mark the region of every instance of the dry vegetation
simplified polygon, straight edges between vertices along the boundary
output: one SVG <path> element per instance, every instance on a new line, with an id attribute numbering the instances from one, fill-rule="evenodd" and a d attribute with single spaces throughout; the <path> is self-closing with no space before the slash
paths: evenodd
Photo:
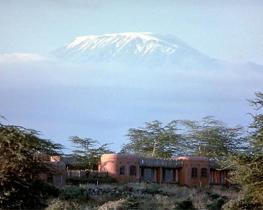
<path id="1" fill-rule="evenodd" d="M 113 209 L 117 210 L 128 209 L 172 209 L 177 210 L 182 209 L 212 209 L 214 210 L 221 209 L 223 204 L 224 204 L 231 199 L 237 198 L 238 193 L 235 189 L 219 187 L 216 186 L 208 188 L 190 188 L 173 185 L 163 185 L 140 183 L 129 183 L 131 184 L 119 185 L 87 185 L 78 187 L 74 186 L 75 187 L 70 186 L 66 187 L 59 198 L 51 201 L 49 207 L 45 210 L 76 209 L 95 209 L 102 210 Z"/>

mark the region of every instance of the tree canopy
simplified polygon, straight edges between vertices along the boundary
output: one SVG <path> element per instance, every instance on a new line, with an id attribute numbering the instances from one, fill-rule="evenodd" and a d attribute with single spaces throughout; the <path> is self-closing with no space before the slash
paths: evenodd
<path id="1" fill-rule="evenodd" d="M 98 163 L 101 155 L 107 153 L 112 153 L 112 151 L 108 148 L 108 144 L 104 144 L 100 145 L 98 141 L 91 138 L 81 138 L 77 136 L 73 136 L 69 138 L 75 148 L 75 150 L 73 150 L 73 154 L 69 155 L 72 157 L 77 159 L 76 164 L 74 164 L 73 168 L 86 169 L 93 169 L 97 170 Z"/>
<path id="2" fill-rule="evenodd" d="M 247 140 L 244 133 L 244 129 L 240 126 L 233 127 L 229 127 L 222 122 L 218 120 L 211 116 L 207 116 L 200 121 L 193 121 L 187 120 L 181 121 L 183 128 L 184 144 L 188 154 L 190 154 L 209 157 L 209 158 L 217 160 L 225 160 L 231 154 L 236 152 L 243 151 L 247 146 Z"/>
<path id="3" fill-rule="evenodd" d="M 234 170 L 232 172 L 232 182 L 239 184 L 242 188 L 241 195 L 238 201 L 233 202 L 229 209 L 239 210 L 240 209 L 262 209 L 263 203 L 263 193 L 262 195 L 263 187 L 263 115 L 262 111 L 263 105 L 263 93 L 256 93 L 256 97 L 254 100 L 250 101 L 251 105 L 255 108 L 256 112 L 254 115 L 252 115 L 253 120 L 250 126 L 250 134 L 248 138 L 250 145 L 244 152 L 240 153 L 234 154 L 228 162 Z"/>
<path id="4" fill-rule="evenodd" d="M 226 159 L 228 155 L 234 152 L 242 151 L 247 145 L 247 141 L 244 135 L 243 129 L 241 126 L 233 127 L 228 127 L 222 122 L 217 120 L 210 116 L 207 116 L 200 121 L 182 120 L 178 120 L 172 121 L 166 125 L 164 125 L 159 121 L 146 122 L 144 127 L 135 128 L 129 129 L 128 134 L 129 142 L 122 147 L 122 152 L 128 152 L 137 153 L 142 155 L 158 157 L 169 158 L 176 155 L 189 155 L 206 156 L 216 160 L 222 160 Z"/>
<path id="5" fill-rule="evenodd" d="M 177 127 L 177 121 L 172 121 L 166 125 L 164 125 L 159 121 L 154 121 L 150 122 L 146 122 L 144 127 L 134 128 L 130 128 L 127 135 L 129 139 L 129 143 L 123 146 L 122 152 L 130 152 L 137 153 L 148 156 L 168 158 L 176 154 L 180 151 L 179 146 L 180 145 L 179 140 L 181 139 L 181 135 L 177 133 L 178 128 Z"/>
<path id="6" fill-rule="evenodd" d="M 0 167 L 0 208 L 8 209 L 33 208 L 42 207 L 44 194 L 41 187 L 39 187 L 41 183 L 38 179 L 38 174 L 43 171 L 47 172 L 51 168 L 43 162 L 36 158 L 38 154 L 59 154 L 62 145 L 52 143 L 51 141 L 40 138 L 37 131 L 16 126 L 0 124 L 0 158 L 1 162 Z"/>

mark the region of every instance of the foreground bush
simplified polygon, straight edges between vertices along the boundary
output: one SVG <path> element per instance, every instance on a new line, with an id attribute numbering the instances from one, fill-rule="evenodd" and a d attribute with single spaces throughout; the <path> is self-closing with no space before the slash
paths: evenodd
<path id="1" fill-rule="evenodd" d="M 251 199 L 247 198 L 239 198 L 241 199 L 232 200 L 227 203 L 221 207 L 223 208 L 221 209 L 228 210 L 262 210 L 263 208 L 262 203 L 256 201 L 256 202 Z"/>
<path id="2" fill-rule="evenodd" d="M 118 210 L 131 209 L 130 206 L 131 208 L 129 201 L 126 199 L 123 198 L 115 201 L 109 201 L 105 203 L 98 208 L 98 210 L 107 210 L 111 209 Z"/>
<path id="3" fill-rule="evenodd" d="M 192 201 L 188 199 L 187 200 L 179 201 L 181 202 L 176 202 L 176 206 L 174 210 L 194 210 L 196 209 L 193 205 Z"/>
<path id="4" fill-rule="evenodd" d="M 113 177 L 107 176 L 90 176 L 88 177 L 74 177 L 67 179 L 67 183 L 72 185 L 89 184 L 87 183 L 92 184 L 110 184 L 118 182 Z"/>
<path id="5" fill-rule="evenodd" d="M 221 210 L 223 205 L 227 202 L 227 199 L 223 198 L 220 198 L 216 199 L 209 204 L 207 206 L 208 210 Z"/>
<path id="6" fill-rule="evenodd" d="M 251 105 L 255 107 L 256 114 L 252 115 L 253 119 L 252 123 L 250 125 L 250 134 L 248 137 L 249 143 L 249 147 L 242 153 L 236 154 L 231 157 L 229 165 L 235 166 L 232 172 L 231 181 L 240 185 L 241 189 L 240 198 L 229 203 L 228 209 L 234 209 L 232 210 L 241 209 L 247 210 L 252 209 L 263 209 L 263 192 L 262 194 L 263 186 L 263 111 L 263 93 L 259 92 L 260 93 L 256 93 L 256 98 L 251 101 Z"/>
<path id="7" fill-rule="evenodd" d="M 234 190 L 215 187 L 211 188 L 189 188 L 172 185 L 162 185 L 139 183 L 128 183 L 130 184 L 118 185 L 109 185 L 109 184 L 97 186 L 93 184 L 80 187 L 76 186 L 66 186 L 61 192 L 59 199 L 52 200 L 49 204 L 48 210 L 72 209 L 76 210 L 101 209 L 128 209 L 126 210 L 135 209 L 148 209 L 161 210 L 165 209 L 178 210 L 198 210 L 196 209 L 205 210 L 216 210 L 222 209 L 222 205 L 227 201 L 231 199 L 236 199 L 236 196 L 233 196 Z"/>
<path id="8" fill-rule="evenodd" d="M 44 210 L 78 210 L 82 209 L 82 206 L 78 203 L 80 202 L 74 201 L 69 201 L 58 199 L 54 199 L 50 201 L 48 207 Z"/>
<path id="9" fill-rule="evenodd" d="M 222 196 L 216 193 L 212 192 L 207 192 L 208 197 L 210 201 L 206 206 L 208 210 L 221 210 L 223 205 L 229 200 L 226 196 Z"/>
<path id="10" fill-rule="evenodd" d="M 52 143 L 48 140 L 40 139 L 37 132 L 35 131 L 15 126 L 7 125 L 2 125 L 0 122 L 0 161 L 1 159 L 0 168 L 0 208 L 7 209 L 36 209 L 41 208 L 46 205 L 46 200 L 49 195 L 56 194 L 56 189 L 38 180 L 39 173 L 44 172 L 50 172 L 50 167 L 42 161 L 38 160 L 36 157 L 37 154 L 52 154 L 56 153 L 60 146 Z"/>
<path id="11" fill-rule="evenodd" d="M 88 195 L 86 189 L 80 187 L 74 186 L 68 186 L 66 187 L 62 190 L 61 191 L 60 198 L 66 200 L 81 200 L 88 199 Z"/>

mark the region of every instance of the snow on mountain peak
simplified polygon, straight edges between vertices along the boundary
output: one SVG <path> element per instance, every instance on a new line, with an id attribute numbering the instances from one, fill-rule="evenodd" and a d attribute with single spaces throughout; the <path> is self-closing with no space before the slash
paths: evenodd
<path id="1" fill-rule="evenodd" d="M 131 50 L 129 51 L 136 54 L 140 54 L 145 55 L 154 52 L 156 49 L 164 53 L 170 54 L 176 51 L 177 45 L 169 43 L 164 40 L 159 39 L 148 32 L 128 32 L 124 33 L 110 34 L 97 35 L 81 36 L 77 37 L 70 43 L 64 48 L 69 51 L 71 50 L 83 52 L 89 50 L 108 48 L 110 46 L 112 51 L 115 51 L 115 56 L 116 53 L 121 51 L 127 47 Z"/>
<path id="2" fill-rule="evenodd" d="M 75 38 L 73 41 L 54 52 L 57 57 L 71 61 L 84 62 L 117 62 L 133 64 L 134 63 L 146 63 L 152 65 L 163 65 L 163 63 L 172 63 L 178 65 L 185 66 L 190 64 L 195 65 L 211 58 L 194 49 L 189 46 L 175 36 L 168 36 L 155 34 L 148 32 L 125 32 L 123 33 L 117 33 L 97 35 L 80 36 Z"/>

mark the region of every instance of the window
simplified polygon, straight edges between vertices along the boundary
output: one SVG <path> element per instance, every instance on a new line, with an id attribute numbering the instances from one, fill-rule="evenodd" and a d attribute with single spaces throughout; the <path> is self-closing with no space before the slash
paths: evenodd
<path id="1" fill-rule="evenodd" d="M 136 176 L 136 166 L 132 165 L 130 167 L 130 176 Z"/>
<path id="2" fill-rule="evenodd" d="M 197 173 L 197 168 L 192 168 L 192 175 L 191 173 L 192 177 L 192 178 L 196 178 L 198 174 Z"/>
<path id="3" fill-rule="evenodd" d="M 125 175 L 125 166 L 121 166 L 120 169 L 119 174 L 121 175 Z"/>
<path id="4" fill-rule="evenodd" d="M 202 168 L 201 171 L 201 177 L 207 177 L 207 168 Z"/>

